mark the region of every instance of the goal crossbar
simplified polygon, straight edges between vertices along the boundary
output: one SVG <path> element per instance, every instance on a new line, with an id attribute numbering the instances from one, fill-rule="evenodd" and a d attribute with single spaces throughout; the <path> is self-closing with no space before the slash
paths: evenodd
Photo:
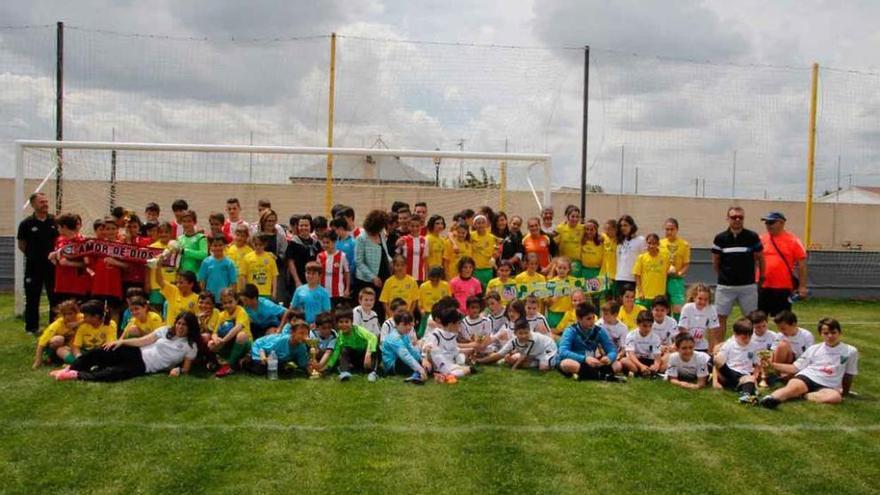
<path id="1" fill-rule="evenodd" d="M 26 205 L 24 186 L 25 182 L 25 163 L 24 150 L 30 149 L 134 151 L 181 152 L 205 152 L 239 154 L 276 154 L 330 156 L 370 156 L 442 159 L 461 159 L 529 162 L 527 179 L 538 205 L 551 205 L 552 189 L 552 172 L 551 155 L 546 153 L 518 153 L 405 149 L 317 147 L 303 146 L 210 144 L 118 142 L 110 141 L 67 141 L 22 139 L 15 141 L 15 160 L 14 231 L 23 218 Z M 20 314 L 23 309 L 22 291 L 24 278 L 24 259 L 20 251 L 15 249 L 15 313 Z M 543 180 L 540 199 L 530 179 L 534 167 L 540 167 Z M 327 177 L 328 182 L 333 178 Z"/>

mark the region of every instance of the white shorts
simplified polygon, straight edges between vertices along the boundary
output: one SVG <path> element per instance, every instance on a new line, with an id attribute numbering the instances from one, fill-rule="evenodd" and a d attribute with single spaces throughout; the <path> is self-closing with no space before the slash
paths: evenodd
<path id="1" fill-rule="evenodd" d="M 741 286 L 731 286 L 717 285 L 715 295 L 715 307 L 719 316 L 726 316 L 730 314 L 735 303 L 738 303 L 744 315 L 756 310 L 758 306 L 758 292 L 756 284 Z"/>
<path id="2" fill-rule="evenodd" d="M 456 363 L 455 356 L 443 355 L 433 355 L 432 359 L 435 369 L 435 371 L 444 374 L 464 373 L 464 367 Z"/>
<path id="3" fill-rule="evenodd" d="M 541 356 L 537 358 L 532 358 L 528 360 L 528 367 L 533 368 L 539 368 L 544 367 L 545 369 L 550 368 L 554 368 L 558 361 L 557 355 L 552 355 Z"/>

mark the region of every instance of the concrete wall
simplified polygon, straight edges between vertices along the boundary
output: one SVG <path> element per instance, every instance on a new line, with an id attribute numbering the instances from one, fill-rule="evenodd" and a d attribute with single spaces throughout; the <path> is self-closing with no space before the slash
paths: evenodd
<path id="1" fill-rule="evenodd" d="M 587 216 L 601 220 L 627 213 L 634 217 L 642 233 L 662 232 L 663 219 L 674 216 L 680 222 L 682 235 L 696 247 L 709 247 L 715 234 L 726 227 L 725 217 L 728 206 L 735 203 L 745 208 L 747 228 L 763 232 L 759 217 L 770 210 L 782 211 L 788 218 L 787 228 L 803 238 L 804 222 L 804 203 L 800 202 L 677 197 L 591 194 L 587 199 Z M 147 202 L 154 201 L 162 205 L 164 218 L 169 214 L 173 199 L 184 198 L 204 217 L 212 211 L 222 211 L 226 198 L 236 196 L 242 201 L 246 220 L 256 218 L 256 201 L 263 197 L 271 200 L 282 221 L 294 212 L 323 212 L 324 188 L 322 183 L 272 185 L 123 182 L 117 186 L 118 204 L 140 211 Z M 455 212 L 468 207 L 475 208 L 486 203 L 496 209 L 500 200 L 498 191 L 441 189 L 398 185 L 362 185 L 340 184 L 334 187 L 334 201 L 352 205 L 361 217 L 371 208 L 388 208 L 394 200 L 428 202 L 430 213 L 439 213 L 449 218 Z M 817 249 L 843 249 L 845 243 L 862 245 L 864 250 L 880 250 L 880 206 L 852 204 L 814 204 L 813 247 Z M 109 203 L 109 185 L 103 182 L 71 182 L 65 186 L 65 210 L 80 212 L 87 220 L 106 214 Z M 0 179 L 0 198 L 6 202 L 0 210 L 0 235 L 14 235 L 12 210 L 13 184 L 12 179 Z M 528 216 L 537 214 L 537 206 L 531 192 L 518 191 L 506 193 L 506 212 Z M 579 196 L 575 191 L 553 194 L 553 203 L 559 221 L 566 204 L 579 204 Z M 44 188 L 54 200 L 54 183 L 50 181 Z M 34 191 L 39 181 L 26 182 L 26 192 Z"/>

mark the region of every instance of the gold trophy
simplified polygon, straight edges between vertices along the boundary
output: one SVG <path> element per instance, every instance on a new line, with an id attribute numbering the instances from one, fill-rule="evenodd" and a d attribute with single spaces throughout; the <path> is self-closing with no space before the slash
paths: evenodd
<path id="1" fill-rule="evenodd" d="M 309 375 L 309 379 L 319 379 L 321 376 L 320 372 L 316 369 L 318 363 L 316 357 L 318 350 L 318 339 L 310 338 L 305 341 L 309 348 L 310 362 L 312 369 Z"/>
<path id="2" fill-rule="evenodd" d="M 772 351 L 768 349 L 764 349 L 757 352 L 760 359 L 761 373 L 761 379 L 758 385 L 760 388 L 765 389 L 769 386 L 766 380 L 768 374 L 774 373 L 771 362 L 772 355 Z"/>

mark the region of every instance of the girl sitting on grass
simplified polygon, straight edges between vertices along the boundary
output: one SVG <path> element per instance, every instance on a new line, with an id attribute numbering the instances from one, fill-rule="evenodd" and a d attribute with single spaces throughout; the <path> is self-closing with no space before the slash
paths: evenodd
<path id="1" fill-rule="evenodd" d="M 163 327 L 141 338 L 120 340 L 105 344 L 100 348 L 81 356 L 68 367 L 50 373 L 57 381 L 68 381 L 75 380 L 108 382 L 125 380 L 170 369 L 169 376 L 178 376 L 188 372 L 197 354 L 197 344 L 199 337 L 199 326 L 197 317 L 192 312 L 184 312 L 177 316 L 173 328 Z"/>
<path id="2" fill-rule="evenodd" d="M 32 369 L 40 368 L 45 358 L 48 362 L 62 362 L 68 364 L 72 363 L 75 358 L 72 352 L 71 347 L 78 327 L 83 320 L 83 316 L 79 311 L 79 307 L 75 300 L 71 299 L 58 304 L 56 310 L 60 316 L 45 329 L 38 340 Z"/>

